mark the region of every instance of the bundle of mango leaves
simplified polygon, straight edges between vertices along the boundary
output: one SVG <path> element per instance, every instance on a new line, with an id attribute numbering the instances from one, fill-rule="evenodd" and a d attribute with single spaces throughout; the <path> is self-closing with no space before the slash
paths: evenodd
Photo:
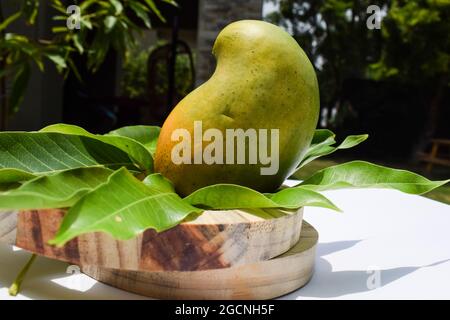
<path id="1" fill-rule="evenodd" d="M 450 181 L 431 181 L 419 175 L 403 170 L 388 168 L 362 161 L 354 161 L 326 168 L 317 172 L 294 187 L 283 187 L 273 193 L 261 193 L 243 186 L 228 184 L 217 184 L 202 188 L 185 197 L 178 195 L 170 181 L 160 174 L 153 172 L 153 160 L 160 128 L 151 126 L 132 126 L 119 129 L 104 135 L 96 135 L 74 125 L 56 124 L 35 132 L 0 132 L 0 208 L 12 210 L 62 208 L 68 208 L 61 226 L 51 244 L 61 246 L 73 238 L 85 233 L 96 232 L 105 232 L 117 239 L 129 239 L 150 228 L 160 232 L 176 226 L 192 214 L 199 214 L 206 209 L 282 208 L 295 209 L 306 206 L 322 207 L 340 211 L 337 207 L 320 192 L 326 190 L 342 188 L 389 188 L 412 194 L 424 194 Z M 337 146 L 333 132 L 325 129 L 318 129 L 297 170 L 319 157 L 331 154 L 337 150 L 350 148 L 367 139 L 367 135 L 350 136 Z"/>

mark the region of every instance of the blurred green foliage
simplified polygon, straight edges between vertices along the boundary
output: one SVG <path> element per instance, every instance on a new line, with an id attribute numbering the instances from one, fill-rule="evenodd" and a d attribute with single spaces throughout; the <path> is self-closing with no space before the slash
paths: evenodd
<path id="1" fill-rule="evenodd" d="M 160 41 L 154 46 L 145 50 L 132 50 L 127 56 L 122 67 L 123 69 L 123 75 L 121 83 L 121 88 L 122 94 L 132 98 L 146 98 L 150 89 L 148 81 L 148 61 L 149 57 L 153 51 L 164 46 L 168 45 L 168 41 Z M 183 97 L 187 95 L 192 89 L 192 84 L 195 79 L 192 79 L 190 60 L 188 55 L 182 55 L 178 54 L 176 57 L 175 72 L 175 85 L 176 95 Z M 158 80 L 151 89 L 158 95 L 163 96 L 167 95 L 168 89 L 168 63 L 161 59 L 156 66 L 156 75 L 152 75 Z"/>
<path id="2" fill-rule="evenodd" d="M 392 78 L 399 78 L 403 81 L 416 83 L 424 82 L 441 75 L 449 73 L 450 61 L 450 0 L 403 1 L 395 0 L 391 2 L 388 14 L 383 21 L 382 35 L 383 39 L 383 48 L 380 60 L 376 63 L 370 66 L 370 74 L 374 79 Z"/>
<path id="3" fill-rule="evenodd" d="M 312 60 L 318 72 L 322 103 L 326 106 L 332 106 L 339 102 L 342 93 L 344 80 L 350 78 L 367 78 L 377 80 L 394 80 L 401 83 L 418 85 L 426 89 L 429 99 L 427 105 L 430 109 L 430 126 L 432 127 L 438 116 L 444 89 L 449 87 L 450 41 L 450 0 L 328 0 L 271 0 L 280 6 L 279 10 L 270 14 L 266 19 L 283 26 L 290 31 Z M 382 18 L 380 29 L 369 29 L 366 24 L 367 20 L 372 13 L 367 13 L 368 5 L 378 5 Z M 432 134 L 433 128 L 429 129 L 429 134 Z"/>
<path id="4" fill-rule="evenodd" d="M 366 13 L 368 5 L 378 5 L 381 9 L 386 1 L 370 0 L 301 0 L 276 0 L 271 2 L 279 3 L 280 9 L 265 18 L 286 28 L 300 44 L 315 65 L 318 73 L 322 104 L 327 105 L 334 104 L 342 94 L 343 81 L 350 77 L 363 77 L 369 65 L 376 62 L 379 58 L 380 54 L 381 30 L 371 30 L 367 28 L 366 21 L 371 14 Z"/>
<path id="5" fill-rule="evenodd" d="M 2 81 L 1 94 L 5 98 L 6 84 L 5 77 L 12 76 L 12 86 L 7 99 L 2 99 L 2 108 L 10 113 L 17 110 L 22 100 L 30 75 L 31 65 L 34 64 L 43 72 L 45 60 L 51 61 L 62 74 L 72 71 L 79 77 L 78 73 L 72 58 L 74 54 L 86 55 L 87 59 L 88 69 L 94 72 L 101 66 L 109 49 L 113 47 L 119 54 L 124 55 L 135 43 L 135 36 L 143 29 L 151 27 L 150 19 L 152 14 L 164 21 L 154 0 L 111 0 L 105 1 L 97 0 L 74 1 L 70 4 L 79 5 L 79 15 L 74 15 L 75 12 L 68 10 L 66 2 L 59 0 L 24 0 L 16 1 L 13 5 L 17 8 L 16 12 L 8 16 L 4 16 L 1 9 L 7 1 L 0 2 L 0 77 Z M 22 24 L 29 27 L 35 27 L 37 17 L 41 6 L 51 6 L 53 10 L 52 15 L 55 25 L 52 29 L 52 36 L 48 39 L 35 39 L 15 33 L 6 32 L 7 28 L 14 24 Z M 69 20 L 80 27 L 72 29 L 67 27 Z M 158 0 L 160 1 L 176 5 L 173 0 Z"/>

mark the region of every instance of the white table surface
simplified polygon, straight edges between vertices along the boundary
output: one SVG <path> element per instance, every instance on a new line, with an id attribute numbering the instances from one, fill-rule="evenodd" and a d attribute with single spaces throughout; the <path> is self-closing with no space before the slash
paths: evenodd
<path id="1" fill-rule="evenodd" d="M 280 299 L 450 299 L 450 206 L 423 197 L 403 194 L 397 191 L 388 190 L 367 189 L 363 190 L 343 190 L 329 191 L 324 193 L 345 212 L 339 213 L 319 208 L 305 208 L 305 217 L 319 232 L 315 274 L 309 283 L 303 288 L 285 296 Z M 145 298 L 101 284 L 82 274 L 67 274 L 67 264 L 40 257 L 36 261 L 24 282 L 21 294 L 16 297 L 10 297 L 7 292 L 7 288 L 29 257 L 29 253 L 4 245 L 0 245 L 0 300 L 7 299 L 143 299 Z M 375 288 L 373 279 L 380 279 L 381 286 Z"/>

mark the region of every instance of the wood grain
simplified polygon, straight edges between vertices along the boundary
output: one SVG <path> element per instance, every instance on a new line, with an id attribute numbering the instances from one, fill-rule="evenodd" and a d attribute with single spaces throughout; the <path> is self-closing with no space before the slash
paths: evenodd
<path id="1" fill-rule="evenodd" d="M 73 264 L 134 271 L 186 271 L 218 269 L 270 259 L 290 249 L 299 239 L 302 221 L 303 210 L 293 211 L 274 209 L 207 211 L 165 232 L 158 233 L 149 229 L 136 238 L 125 241 L 119 241 L 104 233 L 94 233 L 82 235 L 74 239 L 61 248 L 48 245 L 48 241 L 53 238 L 61 223 L 65 211 L 57 209 L 35 210 L 23 211 L 18 214 L 16 245 L 31 252 L 48 257 L 69 262 Z M 11 216 L 4 224 L 0 222 L 0 229 L 10 244 L 14 231 L 10 226 L 5 226 L 13 221 Z"/>
<path id="2" fill-rule="evenodd" d="M 300 239 L 295 246 L 283 255 L 270 260 L 251 263 L 218 270 L 197 271 L 145 272 L 127 271 L 101 268 L 94 266 L 82 266 L 82 271 L 93 278 L 106 284 L 128 291 L 155 298 L 166 299 L 271 299 L 289 293 L 305 285 L 311 277 L 313 272 L 316 245 L 318 241 L 318 232 L 306 222 L 303 223 Z"/>
<path id="3" fill-rule="evenodd" d="M 16 236 L 17 216 L 17 212 L 13 211 L 0 211 L 0 242 L 12 245 L 13 244 L 15 244 Z"/>

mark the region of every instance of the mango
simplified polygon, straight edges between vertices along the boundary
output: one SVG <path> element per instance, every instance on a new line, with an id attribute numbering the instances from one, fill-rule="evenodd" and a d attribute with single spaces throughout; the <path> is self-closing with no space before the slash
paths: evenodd
<path id="1" fill-rule="evenodd" d="M 298 165 L 310 143 L 317 124 L 319 112 L 319 93 L 316 75 L 313 67 L 307 56 L 295 40 L 284 30 L 267 22 L 251 20 L 243 20 L 229 24 L 219 34 L 213 46 L 213 53 L 217 63 L 215 71 L 209 80 L 186 96 L 171 112 L 162 127 L 155 156 L 155 170 L 171 180 L 179 194 L 187 195 L 204 186 L 221 183 L 231 183 L 249 187 L 262 192 L 274 192 Z M 200 128 L 204 134 L 210 129 L 215 129 L 225 137 L 227 129 L 243 129 L 246 133 L 249 128 L 260 133 L 267 129 L 268 140 L 272 137 L 271 132 L 278 131 L 278 144 L 267 143 L 267 155 L 279 156 L 277 172 L 273 174 L 263 174 L 261 169 L 270 165 L 248 160 L 255 148 L 248 135 L 246 141 L 247 162 L 226 163 L 226 154 L 233 153 L 231 146 L 227 151 L 225 139 L 216 141 L 209 136 L 209 141 L 189 141 L 189 154 L 182 154 L 190 163 L 173 161 L 174 150 L 178 150 L 182 139 L 176 132 L 182 129 L 193 137 Z M 223 157 L 223 161 L 212 163 L 199 162 L 202 152 L 206 152 L 209 144 L 215 142 L 223 145 L 223 155 L 212 153 L 209 146 L 208 154 Z M 238 157 L 234 146 L 234 157 Z"/>

